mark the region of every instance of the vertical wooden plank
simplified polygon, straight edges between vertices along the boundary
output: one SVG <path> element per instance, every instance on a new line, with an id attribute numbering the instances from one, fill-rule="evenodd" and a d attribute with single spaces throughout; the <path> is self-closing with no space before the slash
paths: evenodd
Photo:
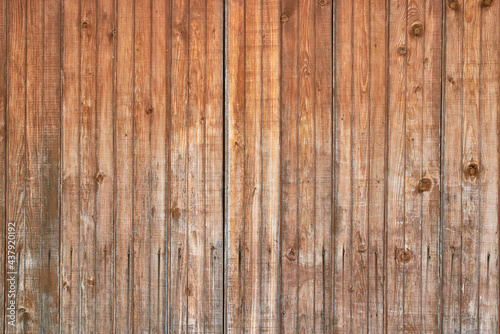
<path id="1" fill-rule="evenodd" d="M 7 161 L 6 149 L 7 137 L 6 119 L 7 105 L 7 94 L 8 90 L 7 85 L 8 76 L 7 59 L 7 41 L 8 37 L 7 32 L 7 1 L 0 1 L 0 71 L 4 74 L 0 80 L 0 156 L 3 161 L 0 165 L 0 234 L 2 238 L 0 241 L 0 264 L 4 273 L 1 277 L 0 287 L 0 291 L 5 292 L 6 267 L 6 249 L 7 225 L 5 212 L 6 200 L 5 192 Z M 0 294 L 0 320 L 0 332 L 4 333 L 5 321 L 4 315 L 5 307 L 5 293 Z"/>
<path id="2" fill-rule="evenodd" d="M 408 0 L 407 6 L 405 30 L 408 50 L 406 57 L 406 86 L 403 93 L 406 100 L 404 120 L 400 127 L 404 124 L 405 134 L 404 138 L 405 142 L 404 173 L 404 189 L 404 248 L 398 259 L 403 265 L 403 307 L 404 313 L 403 317 L 404 331 L 410 333 L 418 333 L 422 331 L 421 325 L 422 305 L 421 295 L 422 283 L 422 223 L 422 191 L 427 185 L 422 183 L 423 171 L 422 161 L 423 155 L 423 77 L 424 51 L 424 38 L 429 32 L 424 25 L 424 5 L 414 0 Z M 437 307 L 436 299 L 425 301 L 431 303 Z"/>
<path id="3" fill-rule="evenodd" d="M 79 225 L 80 203 L 79 178 L 80 134 L 80 103 L 79 99 L 80 83 L 80 37 L 79 2 L 71 1 L 64 1 L 63 6 L 64 15 L 63 42 L 63 80 L 62 91 L 63 95 L 62 126 L 62 210 L 62 221 L 61 225 L 62 237 L 61 253 L 62 258 L 61 277 L 61 331 L 66 332 L 76 332 L 80 330 L 80 238 Z"/>
<path id="4" fill-rule="evenodd" d="M 206 220 L 205 199 L 205 129 L 206 69 L 206 0 L 189 0 L 188 53 L 189 57 L 188 74 L 188 88 L 187 134 L 188 138 L 186 171 L 187 175 L 187 251 L 187 286 L 186 290 L 188 310 L 187 319 L 187 332 L 204 333 L 205 297 L 205 273 L 204 269 L 205 247 L 205 224 Z"/>
<path id="5" fill-rule="evenodd" d="M 53 333 L 58 333 L 60 329 L 59 319 L 60 315 L 60 209 L 61 197 L 60 193 L 61 143 L 61 81 L 62 49 L 61 30 L 62 26 L 61 7 L 60 0 L 45 0 L 44 5 L 44 49 L 43 90 L 43 138 L 42 189 L 42 231 L 43 241 L 41 247 L 42 271 L 41 283 L 42 289 L 41 316 L 42 332 Z"/>
<path id="6" fill-rule="evenodd" d="M 480 114 L 480 160 L 482 167 L 479 175 L 481 187 L 480 215 L 479 274 L 479 320 L 478 333 L 498 333 L 498 218 L 499 210 L 498 206 L 499 158 L 499 140 L 498 136 L 499 118 L 499 86 L 500 70 L 499 66 L 500 34 L 498 20 L 500 16 L 500 5 L 497 1 L 488 6 L 484 6 L 481 10 L 481 22 L 480 73 L 479 90 L 480 98 L 479 102 Z M 481 3 L 486 4 L 487 0 Z"/>
<path id="7" fill-rule="evenodd" d="M 337 1 L 337 28 L 336 45 L 343 45 L 336 50 L 336 81 L 337 86 L 336 93 L 336 129 L 335 176 L 336 180 L 335 191 L 335 220 L 334 224 L 335 262 L 334 274 L 335 322 L 334 333 L 352 332 L 353 322 L 352 293 L 354 288 L 352 278 L 352 199 L 352 189 L 353 183 L 352 176 L 352 143 L 353 83 L 353 31 L 354 27 L 353 16 L 353 2 L 345 0 Z"/>
<path id="8" fill-rule="evenodd" d="M 390 2 L 389 25 L 389 100 L 387 176 L 387 197 L 386 210 L 387 228 L 386 232 L 387 238 L 387 271 L 386 275 L 387 281 L 387 315 L 386 324 L 388 333 L 398 333 L 404 331 L 404 321 L 403 317 L 404 309 L 404 270 L 405 246 L 404 233 L 405 211 L 405 139 L 406 73 L 406 58 L 409 52 L 406 39 L 407 19 L 406 21 L 407 5 L 405 0 Z"/>
<path id="9" fill-rule="evenodd" d="M 119 333 L 132 333 L 133 301 L 132 260 L 131 254 L 133 249 L 132 223 L 133 201 L 133 138 L 134 134 L 133 123 L 133 106 L 134 100 L 133 96 L 134 54 L 134 23 L 133 1 L 117 0 L 116 7 L 117 18 L 116 35 L 116 54 L 115 67 L 116 75 L 115 80 L 116 90 L 114 124 L 114 144 L 116 149 L 114 166 L 115 178 L 114 184 L 115 200 L 114 211 L 115 209 L 114 272 L 114 332 Z"/>
<path id="10" fill-rule="evenodd" d="M 330 301 L 332 292 L 330 284 L 331 280 L 332 262 L 331 245 L 332 237 L 332 175 L 333 149 L 332 136 L 333 95 L 332 84 L 333 75 L 332 61 L 333 57 L 332 40 L 332 1 L 318 1 L 315 5 L 314 11 L 315 47 L 315 74 L 314 91 L 316 103 L 315 108 L 315 130 L 316 162 L 315 189 L 315 249 L 315 323 L 314 328 L 316 333 L 329 333 L 331 313 Z"/>
<path id="11" fill-rule="evenodd" d="M 463 10 L 464 14 L 463 57 L 463 120 L 462 124 L 463 130 L 462 165 L 463 174 L 462 181 L 462 211 L 463 215 L 462 224 L 462 288 L 463 294 L 461 300 L 461 332 L 475 332 L 479 330 L 478 306 L 479 296 L 479 255 L 480 219 L 481 187 L 478 175 L 484 167 L 480 157 L 480 151 L 479 146 L 481 142 L 480 126 L 479 97 L 480 55 L 480 20 L 481 8 L 476 1 L 465 0 Z"/>
<path id="12" fill-rule="evenodd" d="M 96 120 L 97 115 L 96 108 L 96 88 L 97 82 L 96 78 L 97 62 L 96 54 L 97 40 L 97 25 L 96 2 L 92 0 L 81 0 L 80 9 L 80 22 L 81 26 L 80 33 L 81 42 L 80 69 L 80 154 L 79 158 L 80 180 L 80 250 L 80 281 L 79 285 L 81 296 L 81 322 L 80 331 L 85 332 L 95 332 L 96 302 L 96 270 L 95 266 L 96 254 L 96 174 L 97 158 L 96 141 L 97 137 Z"/>
<path id="13" fill-rule="evenodd" d="M 42 274 L 40 253 L 42 241 L 41 233 L 42 215 L 42 208 L 41 203 L 43 183 L 41 177 L 41 171 L 43 143 L 43 87 L 40 83 L 44 81 L 43 73 L 44 35 L 44 28 L 43 21 L 44 10 L 42 1 L 27 1 L 26 62 L 26 122 L 25 127 L 26 135 L 26 173 L 30 176 L 25 179 L 25 244 L 24 248 L 25 256 L 25 274 L 22 278 L 24 287 L 23 306 L 25 310 L 23 325 L 23 330 L 33 332 L 41 331 L 41 290 L 40 279 Z"/>
<path id="14" fill-rule="evenodd" d="M 461 265 L 462 251 L 461 236 L 462 214 L 462 176 L 463 172 L 462 161 L 462 98 L 463 74 L 462 70 L 463 52 L 463 2 L 448 1 L 446 6 L 445 25 L 445 54 L 444 63 L 445 68 L 443 81 L 445 99 L 444 103 L 443 138 L 441 144 L 444 145 L 443 152 L 443 164 L 442 171 L 444 178 L 443 183 L 444 187 L 442 200 L 443 210 L 443 277 L 443 331 L 447 333 L 456 333 L 460 331 L 461 310 Z"/>
<path id="15" fill-rule="evenodd" d="M 225 254 L 225 321 L 225 333 L 242 333 L 244 321 L 243 314 L 243 296 L 244 285 L 243 281 L 244 229 L 244 211 L 243 203 L 244 199 L 245 129 L 244 119 L 245 97 L 245 11 L 243 0 L 227 1 L 226 24 L 226 54 L 227 64 L 225 69 L 226 75 L 226 145 L 225 149 L 226 157 L 226 180 L 227 188 L 225 197 L 226 217 L 225 241 L 226 245 Z"/>
<path id="16" fill-rule="evenodd" d="M 167 23 L 170 18 L 170 3 L 164 1 L 154 0 L 152 4 L 152 76 L 152 89 L 151 140 L 151 207 L 151 269 L 150 273 L 151 281 L 150 291 L 151 315 L 151 324 L 150 331 L 154 333 L 162 333 L 166 332 L 166 283 L 166 258 L 167 254 L 166 247 L 167 219 L 166 215 L 167 187 L 167 115 L 170 110 L 169 106 L 170 98 L 169 81 L 170 67 L 170 28 L 167 32 Z"/>
<path id="17" fill-rule="evenodd" d="M 170 135 L 170 175 L 171 182 L 170 195 L 171 229 L 170 238 L 171 258 L 170 273 L 171 281 L 169 297 L 169 331 L 173 333 L 181 333 L 186 332 L 187 308 L 187 250 L 188 226 L 187 187 L 187 171 L 188 120 L 187 116 L 188 106 L 188 65 L 189 61 L 188 44 L 189 29 L 188 1 L 182 1 L 172 2 L 172 84 L 171 96 Z"/>
<path id="18" fill-rule="evenodd" d="M 299 42 L 299 66 L 298 119 L 298 153 L 299 165 L 298 188 L 298 248 L 297 264 L 299 268 L 298 279 L 298 331 L 302 332 L 307 330 L 314 329 L 315 297 L 314 291 L 315 285 L 315 225 L 316 221 L 315 208 L 315 189 L 316 167 L 315 126 L 316 110 L 314 88 L 314 82 L 316 78 L 315 57 L 315 36 L 314 25 L 315 19 L 314 2 L 309 1 L 303 2 L 299 1 L 298 14 L 299 28 L 298 34 Z"/>
<path id="19" fill-rule="evenodd" d="M 370 57 L 369 36 L 370 31 L 369 12 L 370 1 L 355 1 L 353 5 L 353 30 L 352 89 L 353 93 L 352 100 L 352 208 L 352 233 L 351 237 L 352 267 L 352 316 L 354 320 L 352 331 L 358 333 L 368 332 L 368 319 L 367 304 L 369 296 L 368 275 L 368 258 L 367 249 L 369 224 L 368 219 L 369 203 L 368 199 L 369 189 L 369 145 L 372 144 L 369 140 L 370 103 L 369 98 Z"/>
<path id="20" fill-rule="evenodd" d="M 276 1 L 262 1 L 262 58 L 261 62 L 262 66 L 262 166 L 262 225 L 261 250 L 262 257 L 261 300 L 261 332 L 268 333 L 279 333 L 279 303 L 280 299 L 279 286 L 279 259 L 280 253 L 279 244 L 280 236 L 279 232 L 280 216 L 280 97 L 281 90 L 280 31 L 280 4 Z"/>
<path id="21" fill-rule="evenodd" d="M 439 247 L 442 237 L 440 225 L 441 217 L 441 203 L 440 199 L 441 189 L 441 156 L 440 152 L 441 126 L 441 81 L 442 21 L 443 15 L 442 0 L 428 0 L 423 5 L 426 12 L 422 12 L 424 27 L 424 39 L 423 61 L 422 130 L 422 169 L 420 189 L 422 198 L 421 220 L 422 245 L 420 255 L 421 259 L 422 285 L 421 283 L 422 326 L 421 331 L 426 332 L 436 333 L 441 331 L 439 315 L 442 310 L 440 303 L 440 295 L 442 284 L 440 273 L 440 257 L 441 253 Z"/>
<path id="22" fill-rule="evenodd" d="M 245 24 L 244 93 L 245 97 L 242 122 L 244 127 L 244 183 L 243 196 L 244 226 L 242 258 L 244 295 L 243 304 L 243 332 L 256 332 L 260 331 L 261 302 L 260 297 L 261 286 L 260 247 L 262 224 L 262 151 L 262 71 L 262 2 L 258 0 L 247 0 L 245 4 Z"/>
<path id="23" fill-rule="evenodd" d="M 224 153 L 223 142 L 223 59 L 224 55 L 223 44 L 223 11 L 224 1 L 207 1 L 206 16 L 207 23 L 206 30 L 207 37 L 206 74 L 205 123 L 205 193 L 206 198 L 205 202 L 206 218 L 205 249 L 205 333 L 223 333 L 223 288 L 224 284 L 223 277 L 223 219 L 224 215 L 223 208 L 223 157 Z"/>
<path id="24" fill-rule="evenodd" d="M 373 333 L 384 333 L 384 302 L 386 293 L 385 284 L 385 265 L 386 261 L 385 254 L 385 221 L 384 217 L 385 209 L 385 162 L 387 143 L 387 46 L 387 29 L 385 23 L 388 18 L 386 7 L 386 3 L 379 1 L 371 1 L 369 10 L 370 14 L 370 31 L 369 35 L 370 41 L 370 48 L 369 69 L 370 73 L 369 92 L 370 105 L 369 132 L 369 192 L 368 196 L 369 206 L 368 218 L 369 222 L 368 231 L 368 284 L 369 293 L 368 306 L 368 332 Z"/>
<path id="25" fill-rule="evenodd" d="M 298 331 L 298 292 L 299 285 L 298 260 L 299 244 L 298 225 L 299 209 L 298 204 L 299 186 L 298 182 L 299 172 L 298 141 L 299 75 L 299 20 L 300 12 L 298 0 L 283 0 L 281 18 L 282 26 L 282 66 L 281 127 L 281 132 L 280 136 L 281 150 L 280 158 L 281 162 L 281 244 L 281 269 L 281 332 L 292 333 Z"/>
<path id="26" fill-rule="evenodd" d="M 25 266 L 26 244 L 25 205 L 26 201 L 25 180 L 27 171 L 26 160 L 26 99 L 27 95 L 26 78 L 26 70 L 27 54 L 26 50 L 27 34 L 26 22 L 27 18 L 27 2 L 23 1 L 9 3 L 8 10 L 9 23 L 8 32 L 8 55 L 7 86 L 8 84 L 6 119 L 7 132 L 6 173 L 6 207 L 7 233 L 12 232 L 8 227 L 13 227 L 14 241 L 9 235 L 7 239 L 6 256 L 7 254 L 5 277 L 7 295 L 5 299 L 5 324 L 4 333 L 17 333 L 24 330 L 24 319 L 22 309 L 27 310 L 24 302 L 25 280 Z"/>
<path id="27" fill-rule="evenodd" d="M 113 183 L 114 179 L 113 160 L 114 155 L 113 136 L 113 114 L 114 88 L 113 84 L 115 31 L 115 1 L 97 1 L 97 17 L 96 21 L 97 55 L 96 83 L 97 87 L 96 116 L 96 143 L 97 147 L 96 158 L 96 169 L 94 177 L 96 184 L 96 243 L 95 256 L 96 283 L 95 287 L 96 295 L 96 330 L 104 332 L 113 332 L 113 257 L 114 251 L 113 242 L 114 238 L 113 223 Z"/>
<path id="28" fill-rule="evenodd" d="M 134 2 L 134 94 L 134 102 L 133 153 L 133 265 L 133 297 L 134 301 L 133 312 L 133 332 L 142 333 L 150 331 L 150 282 L 150 272 L 151 260 L 150 256 L 151 236 L 151 117 L 152 113 L 151 98 L 151 35 L 151 0 L 142 0 Z"/>

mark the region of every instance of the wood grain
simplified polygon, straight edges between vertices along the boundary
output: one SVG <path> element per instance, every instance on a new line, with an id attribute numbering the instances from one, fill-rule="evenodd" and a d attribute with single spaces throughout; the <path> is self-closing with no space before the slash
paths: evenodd
<path id="1" fill-rule="evenodd" d="M 0 157 L 7 162 L 7 154 L 6 150 L 7 136 L 6 118 L 7 112 L 7 93 L 8 89 L 7 80 L 7 47 L 8 43 L 7 30 L 7 1 L 0 1 L 0 8 L 0 71 L 5 74 L 0 79 Z M 6 269 L 5 265 L 6 253 L 6 228 L 7 224 L 6 217 L 6 166 L 4 162 L 0 167 L 0 234 L 3 238 L 0 242 L 0 262 L 3 274 L 0 284 L 0 291 L 5 291 L 5 273 Z M 5 307 L 5 292 L 0 295 L 0 319 L 0 331 L 4 333 L 5 321 L 4 315 Z"/>

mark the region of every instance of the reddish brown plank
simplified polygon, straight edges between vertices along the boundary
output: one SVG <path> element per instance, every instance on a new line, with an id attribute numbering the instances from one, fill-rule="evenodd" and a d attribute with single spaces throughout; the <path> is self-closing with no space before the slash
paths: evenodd
<path id="1" fill-rule="evenodd" d="M 5 208 L 6 200 L 5 186 L 6 182 L 6 171 L 7 167 L 5 163 L 7 157 L 6 153 L 7 133 L 6 123 L 5 123 L 7 111 L 7 63 L 7 13 L 7 1 L 0 1 L 0 71 L 4 74 L 0 81 L 0 156 L 4 163 L 0 164 L 0 234 L 2 238 L 0 242 L 0 264 L 2 267 L 2 272 L 6 273 L 6 237 L 7 237 Z M 0 320 L 0 330 L 3 334 L 5 325 L 4 317 L 5 305 L 5 292 L 0 295 Z M 0 291 L 5 291 L 5 274 L 1 275 Z"/>
<path id="2" fill-rule="evenodd" d="M 114 195 L 115 199 L 114 210 L 115 221 L 114 232 L 114 320 L 114 332 L 119 333 L 132 333 L 133 303 L 132 259 L 133 243 L 132 235 L 133 179 L 133 138 L 134 134 L 133 109 L 134 41 L 134 23 L 133 2 L 122 0 L 116 0 L 116 34 L 115 89 L 116 93 L 114 123 L 114 145 L 115 149 L 114 160 Z"/>

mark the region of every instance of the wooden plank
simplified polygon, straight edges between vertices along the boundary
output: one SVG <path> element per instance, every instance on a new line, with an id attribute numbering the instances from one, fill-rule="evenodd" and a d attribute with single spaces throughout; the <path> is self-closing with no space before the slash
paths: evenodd
<path id="1" fill-rule="evenodd" d="M 61 143 L 61 83 L 62 49 L 61 30 L 62 26 L 61 13 L 61 2 L 57 0 L 46 0 L 44 4 L 44 56 L 43 83 L 44 89 L 43 96 L 43 139 L 42 190 L 42 230 L 43 242 L 41 246 L 42 273 L 41 280 L 42 291 L 41 314 L 42 332 L 57 333 L 60 329 L 60 297 L 59 293 L 60 285 L 60 213 L 61 197 L 60 193 Z"/>
<path id="2" fill-rule="evenodd" d="M 114 332 L 119 333 L 132 333 L 133 303 L 132 259 L 133 243 L 132 235 L 133 181 L 133 117 L 134 89 L 133 85 L 134 65 L 134 20 L 133 3 L 129 1 L 117 0 L 116 5 L 116 36 L 115 85 L 116 89 L 114 125 L 114 143 L 115 147 L 114 164 L 114 194 L 115 198 L 114 213 L 115 218 L 114 245 L 115 252 L 114 257 Z"/>
<path id="3" fill-rule="evenodd" d="M 334 198 L 335 202 L 334 241 L 335 252 L 334 275 L 335 324 L 334 333 L 353 332 L 352 295 L 354 287 L 352 279 L 352 253 L 351 249 L 352 235 L 352 216 L 353 202 L 352 139 L 353 95 L 353 36 L 352 31 L 354 27 L 353 16 L 353 2 L 343 0 L 337 2 L 336 15 L 337 20 L 336 45 L 343 45 L 336 52 L 336 112 L 336 118 L 335 187 L 335 193 Z"/>
<path id="4" fill-rule="evenodd" d="M 491 7 L 482 7 L 480 27 L 481 32 L 479 93 L 480 127 L 480 161 L 483 167 L 480 171 L 479 181 L 481 185 L 480 215 L 479 222 L 480 226 L 479 275 L 479 296 L 478 333 L 493 333 L 498 332 L 498 238 L 499 197 L 498 193 L 499 171 L 499 140 L 498 136 L 499 124 L 499 90 L 500 66 L 498 57 L 500 50 L 500 34 L 498 20 L 500 16 L 500 5 L 497 1 L 492 3 Z"/>
<path id="5" fill-rule="evenodd" d="M 332 289 L 331 285 L 332 257 L 331 251 L 332 245 L 332 206 L 333 146 L 332 138 L 333 92 L 332 81 L 333 77 L 332 58 L 332 13 L 333 5 L 331 1 L 315 3 L 314 25 L 315 33 L 315 74 L 314 91 L 316 103 L 315 108 L 315 143 L 316 151 L 315 200 L 316 221 L 315 232 L 315 308 L 314 313 L 315 321 L 314 328 L 316 333 L 330 333 L 331 308 L 330 304 Z"/>
<path id="6" fill-rule="evenodd" d="M 151 76 L 152 72 L 151 63 L 151 0 L 134 1 L 134 76 L 133 80 L 134 86 L 133 120 L 134 124 L 133 131 L 133 202 L 133 278 L 133 332 L 141 333 L 150 331 L 150 274 L 151 260 L 150 256 L 151 228 L 151 117 L 152 113 L 151 98 Z"/>
<path id="7" fill-rule="evenodd" d="M 442 141 L 443 149 L 443 162 L 442 173 L 444 178 L 443 183 L 444 187 L 442 200 L 443 212 L 443 253 L 442 257 L 443 275 L 443 331 L 449 333 L 460 331 L 461 270 L 462 247 L 461 242 L 462 208 L 462 175 L 463 171 L 462 162 L 462 97 L 463 75 L 462 71 L 463 51 L 462 45 L 463 31 L 463 5 L 457 5 L 453 2 L 447 2 L 445 21 L 445 31 L 446 39 L 444 64 L 445 68 L 443 81 L 445 98 L 444 105 L 443 137 Z"/>
<path id="8" fill-rule="evenodd" d="M 223 112 L 223 59 L 224 55 L 223 44 L 223 25 L 224 1 L 207 1 L 206 16 L 207 24 L 206 29 L 207 39 L 206 74 L 205 125 L 205 201 L 206 219 L 205 254 L 205 333 L 223 333 L 223 288 L 224 284 L 223 269 L 223 258 L 224 254 L 223 241 L 223 219 L 224 215 L 223 208 L 223 158 L 224 152 L 223 139 L 224 135 L 223 128 L 224 117 Z"/>
<path id="9" fill-rule="evenodd" d="M 279 232 L 280 222 L 280 105 L 281 80 L 280 37 L 280 3 L 273 1 L 262 1 L 262 50 L 261 59 L 262 71 L 261 75 L 262 95 L 262 162 L 261 211 L 262 215 L 261 256 L 262 265 L 261 270 L 262 274 L 261 281 L 261 312 L 260 316 L 261 326 L 260 331 L 266 333 L 279 333 L 279 318 L 280 320 L 279 307 L 280 296 L 279 289 L 279 259 L 280 253 L 279 244 L 280 236 Z"/>
<path id="10" fill-rule="evenodd" d="M 64 15 L 63 38 L 63 79 L 62 92 L 63 96 L 62 125 L 62 188 L 61 257 L 61 306 L 61 332 L 76 332 L 80 330 L 80 240 L 79 225 L 80 203 L 79 179 L 80 137 L 80 100 L 80 23 L 79 2 L 64 1 L 63 6 Z"/>
<path id="11" fill-rule="evenodd" d="M 114 148 L 113 144 L 114 90 L 113 82 L 114 68 L 115 22 L 115 1 L 98 1 L 96 24 L 97 52 L 96 87 L 97 91 L 96 112 L 96 168 L 94 177 L 96 186 L 96 242 L 95 257 L 96 283 L 95 287 L 96 299 L 96 329 L 103 332 L 113 332 L 113 256 L 114 252 L 113 209 L 114 200 L 113 193 L 114 172 L 113 168 Z"/>
<path id="12" fill-rule="evenodd" d="M 166 259 L 167 253 L 166 249 L 167 221 L 166 209 L 167 199 L 167 125 L 167 120 L 170 102 L 169 78 L 170 70 L 170 43 L 171 39 L 170 32 L 170 25 L 166 24 L 170 16 L 170 4 L 157 0 L 152 0 L 152 70 L 152 89 L 151 140 L 151 249 L 150 253 L 151 263 L 150 278 L 151 276 L 150 295 L 151 324 L 150 331 L 154 333 L 166 332 L 166 281 Z"/>
<path id="13" fill-rule="evenodd" d="M 27 34 L 26 22 L 27 18 L 27 2 L 22 2 L 9 3 L 8 10 L 9 24 L 8 28 L 7 83 L 7 96 L 6 125 L 7 137 L 6 160 L 6 213 L 7 233 L 12 232 L 8 227 L 13 227 L 14 239 L 7 235 L 5 285 L 7 295 L 5 299 L 5 322 L 4 333 L 16 333 L 24 330 L 24 312 L 27 308 L 24 302 L 25 280 L 25 269 L 26 243 L 25 207 L 26 199 L 25 180 L 27 171 L 26 160 L 26 98 L 27 94 L 26 79 L 27 74 L 26 70 L 27 54 L 26 48 Z"/>
<path id="14" fill-rule="evenodd" d="M 25 112 L 26 122 L 25 126 L 26 146 L 26 172 L 28 176 L 25 181 L 25 222 L 26 226 L 24 251 L 25 257 L 25 274 L 23 278 L 24 291 L 23 302 L 25 310 L 23 325 L 23 330 L 33 332 L 41 331 L 41 291 L 40 278 L 42 273 L 40 253 L 42 241 L 41 233 L 42 217 L 42 207 L 41 203 L 43 183 L 41 173 L 43 142 L 43 105 L 44 101 L 43 90 L 44 71 L 44 30 L 43 20 L 44 14 L 43 3 L 39 1 L 27 1 L 26 61 L 24 65 L 26 69 L 26 108 Z"/>
<path id="15" fill-rule="evenodd" d="M 79 285 L 81 297 L 81 318 L 80 331 L 85 332 L 95 332 L 96 304 L 96 270 L 95 266 L 96 256 L 96 194 L 97 190 L 96 183 L 97 152 L 96 145 L 97 136 L 96 121 L 97 115 L 96 108 L 97 80 L 96 76 L 97 64 L 96 50 L 97 46 L 97 10 L 95 1 L 89 0 L 81 0 L 80 9 L 80 44 L 81 48 L 80 61 L 80 148 L 79 164 L 80 178 L 79 184 L 80 188 L 80 241 L 80 280 Z"/>
<path id="16" fill-rule="evenodd" d="M 369 224 L 368 220 L 369 204 L 368 198 L 369 194 L 369 145 L 373 143 L 369 141 L 370 110 L 369 91 L 370 69 L 369 62 L 370 57 L 369 34 L 370 30 L 369 21 L 369 2 L 363 1 L 356 1 L 353 5 L 353 41 L 352 50 L 353 54 L 352 65 L 352 150 L 351 162 L 352 174 L 352 230 L 351 234 L 352 280 L 352 308 L 353 326 L 352 331 L 358 333 L 368 332 L 368 322 L 367 303 L 369 295 L 368 277 L 369 279 L 368 266 L 369 253 L 367 253 Z"/>
<path id="17" fill-rule="evenodd" d="M 299 188 L 298 180 L 299 174 L 299 164 L 298 149 L 299 139 L 298 135 L 299 87 L 299 20 L 300 10 L 298 1 L 286 0 L 282 2 L 281 20 L 282 24 L 282 61 L 281 132 L 280 138 L 281 148 L 281 241 L 281 283 L 281 309 L 281 332 L 298 332 L 298 303 L 299 273 L 298 261 L 299 243 L 298 226 L 299 208 L 298 204 Z"/>
<path id="18" fill-rule="evenodd" d="M 170 210 L 171 214 L 170 237 L 170 246 L 171 250 L 170 259 L 170 291 L 168 304 L 169 324 L 168 331 L 174 333 L 183 333 L 187 331 L 187 264 L 188 215 L 187 198 L 187 176 L 188 114 L 188 65 L 189 61 L 188 46 L 188 38 L 189 34 L 188 25 L 188 1 L 175 1 L 172 5 L 172 70 L 171 79 L 173 84 L 171 89 L 170 140 Z"/>
<path id="19" fill-rule="evenodd" d="M 481 8 L 476 1 L 464 1 L 463 15 L 464 13 L 463 58 L 463 118 L 462 125 L 463 129 L 462 164 L 463 175 L 462 180 L 462 212 L 463 216 L 462 223 L 462 263 L 461 284 L 462 288 L 461 309 L 461 331 L 466 333 L 478 331 L 479 325 L 478 303 L 479 299 L 479 251 L 480 219 L 481 187 L 477 171 L 481 172 L 484 168 L 483 163 L 480 159 L 480 147 L 481 137 L 480 132 L 479 89 L 478 85 L 480 77 L 480 20 Z"/>
<path id="20" fill-rule="evenodd" d="M 373 333 L 384 333 L 384 319 L 386 287 L 384 282 L 385 278 L 386 249 L 385 242 L 385 221 L 384 216 L 385 210 L 385 162 L 387 143 L 387 119 L 388 115 L 387 96 L 387 29 L 383 23 L 387 22 L 388 17 L 385 3 L 376 1 L 370 4 L 370 52 L 369 65 L 370 69 L 369 96 L 370 102 L 369 147 L 369 192 L 368 196 L 369 206 L 368 218 L 369 222 L 368 239 L 368 291 L 369 295 L 368 304 L 368 332 Z"/>
<path id="21" fill-rule="evenodd" d="M 386 257 L 387 265 L 386 269 L 387 289 L 386 303 L 387 307 L 386 332 L 391 333 L 404 332 L 404 273 L 405 267 L 404 263 L 405 249 L 404 231 L 405 213 L 405 139 L 406 75 L 406 64 L 409 50 L 407 45 L 406 36 L 407 23 L 406 18 L 406 1 L 396 1 L 390 3 L 389 26 L 389 104 L 388 134 L 387 183 L 386 215 L 387 225 Z"/>
<path id="22" fill-rule="evenodd" d="M 403 264 L 403 306 L 404 316 L 403 323 L 405 332 L 412 333 L 420 333 L 422 329 L 421 319 L 422 305 L 421 295 L 422 283 L 422 223 L 422 198 L 423 189 L 428 185 L 423 183 L 423 121 L 423 90 L 424 38 L 430 32 L 424 24 L 424 5 L 414 0 L 409 0 L 407 4 L 406 22 L 405 26 L 407 46 L 409 51 L 406 55 L 406 85 L 405 90 L 404 123 L 398 126 L 405 128 L 404 143 L 405 147 L 404 166 L 404 185 L 404 249 L 399 259 Z M 437 307 L 437 299 L 430 299 L 425 302 Z"/>
<path id="23" fill-rule="evenodd" d="M 422 98 L 423 107 L 422 122 L 422 172 L 421 179 L 430 179 L 430 189 L 426 189 L 425 182 L 422 186 L 421 226 L 422 237 L 421 258 L 422 281 L 421 288 L 421 324 L 423 332 L 440 332 L 442 328 L 439 319 L 439 312 L 443 310 L 440 301 L 440 293 L 442 286 L 440 279 L 440 256 L 441 252 L 439 248 L 442 239 L 440 220 L 441 222 L 441 177 L 440 148 L 441 132 L 440 128 L 441 114 L 441 77 L 442 73 L 441 58 L 442 19 L 443 15 L 442 1 L 429 0 L 424 3 L 425 12 L 422 12 L 424 27 L 423 75 Z"/>
<path id="24" fill-rule="evenodd" d="M 7 109 L 7 94 L 8 90 L 7 81 L 8 74 L 7 59 L 7 39 L 8 41 L 7 29 L 8 25 L 7 20 L 7 1 L 0 1 L 0 71 L 4 74 L 0 80 L 0 156 L 4 163 L 0 164 L 0 234 L 2 238 L 0 241 L 0 262 L 3 274 L 0 283 L 0 291 L 5 291 L 6 256 L 6 248 L 7 229 L 5 209 L 6 209 L 6 172 L 7 166 L 5 162 L 7 161 L 6 149 L 7 137 L 6 119 Z M 0 320 L 0 332 L 4 333 L 5 321 L 4 315 L 5 307 L 5 292 L 0 295 Z"/>
<path id="25" fill-rule="evenodd" d="M 315 187 L 316 169 L 315 124 L 316 118 L 314 86 L 316 77 L 315 50 L 315 32 L 314 27 L 315 19 L 314 2 L 299 2 L 298 13 L 301 13 L 297 16 L 299 28 L 298 34 L 299 42 L 298 50 L 299 54 L 298 90 L 298 158 L 299 164 L 298 187 L 298 249 L 297 253 L 298 277 L 298 331 L 302 332 L 314 328 L 315 303 L 314 299 L 315 277 L 315 225 L 316 221 L 315 208 Z"/>
<path id="26" fill-rule="evenodd" d="M 244 221 L 242 240 L 243 292 L 243 332 L 256 332 L 260 331 L 261 302 L 260 298 L 261 286 L 260 248 L 261 234 L 263 225 L 262 218 L 262 130 L 262 28 L 262 2 L 258 0 L 245 1 L 244 25 L 245 29 L 244 52 L 244 101 L 242 119 L 244 136 L 243 140 L 244 162 L 243 199 L 242 206 Z"/>
<path id="27" fill-rule="evenodd" d="M 188 85 L 184 87 L 188 92 L 187 129 L 187 163 L 186 167 L 187 181 L 187 261 L 188 265 L 187 272 L 187 332 L 204 333 L 205 299 L 205 272 L 204 268 L 205 252 L 205 237 L 206 233 L 205 226 L 206 219 L 205 200 L 205 127 L 206 117 L 205 110 L 206 88 L 206 33 L 206 0 L 193 0 L 189 2 L 188 53 L 189 57 L 188 72 Z"/>
<path id="28" fill-rule="evenodd" d="M 243 312 L 244 285 L 243 281 L 244 231 L 244 217 L 243 206 L 244 196 L 245 132 L 244 116 L 245 100 L 245 23 L 244 0 L 235 0 L 227 2 L 226 17 L 226 78 L 233 78 L 226 81 L 226 145 L 225 149 L 226 157 L 226 192 L 225 196 L 226 220 L 225 242 L 227 246 L 225 250 L 225 271 L 224 275 L 225 291 L 224 327 L 226 333 L 234 332 L 239 333 L 243 332 L 244 317 Z"/>

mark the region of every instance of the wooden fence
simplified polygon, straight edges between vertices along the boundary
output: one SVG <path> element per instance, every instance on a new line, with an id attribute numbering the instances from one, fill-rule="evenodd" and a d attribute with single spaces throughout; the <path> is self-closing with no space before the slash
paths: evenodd
<path id="1" fill-rule="evenodd" d="M 498 333 L 499 287 L 498 267 L 500 84 L 500 0 L 0 0 L 0 217 L 1 229 L 0 332 L 11 333 Z"/>

